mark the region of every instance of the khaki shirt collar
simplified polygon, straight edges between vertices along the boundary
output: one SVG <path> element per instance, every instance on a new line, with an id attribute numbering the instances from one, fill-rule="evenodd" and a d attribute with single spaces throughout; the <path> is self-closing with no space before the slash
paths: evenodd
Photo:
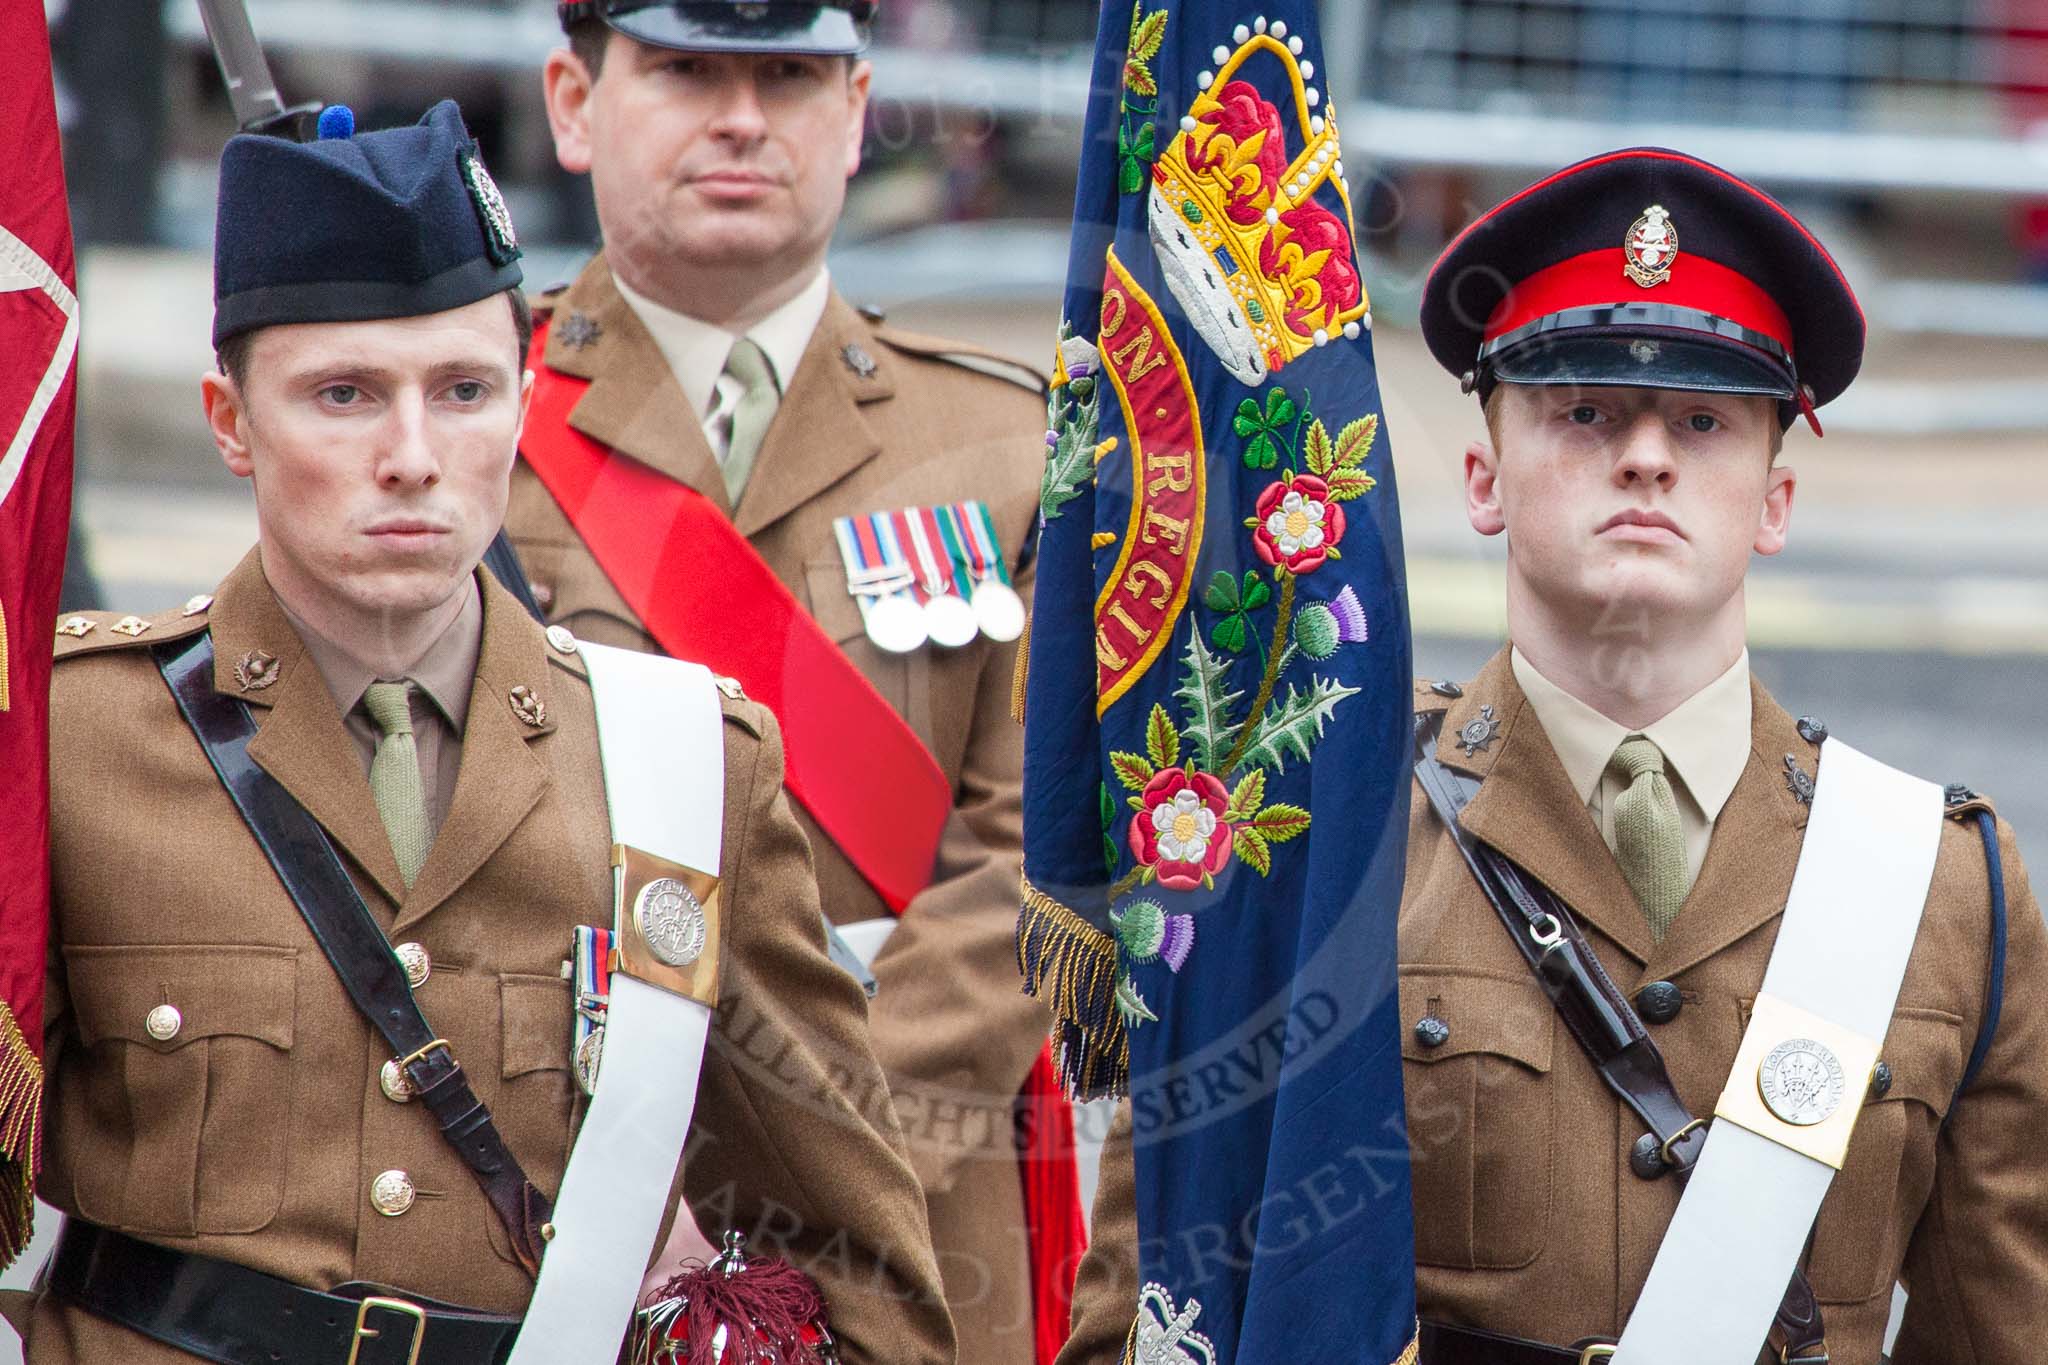
<path id="1" fill-rule="evenodd" d="M 1746 648 L 1725 672 L 1658 721 L 1640 731 L 1661 750 L 1710 823 L 1716 819 L 1734 789 L 1750 756 L 1752 709 L 1749 661 Z M 1616 747 L 1632 732 L 1545 678 L 1516 648 L 1509 657 L 1516 681 L 1527 697 L 1581 801 L 1590 803 Z"/>
<path id="2" fill-rule="evenodd" d="M 464 582 L 464 603 L 452 623 L 402 676 L 413 681 L 441 713 L 458 736 L 464 729 L 483 636 L 483 615 L 481 601 L 473 575 Z M 353 713 L 368 686 L 379 676 L 342 646 L 321 635 L 279 601 L 344 718 Z"/>
<path id="3" fill-rule="evenodd" d="M 711 413 L 717 383 L 737 337 L 731 332 L 658 303 L 632 287 L 614 272 L 613 283 L 654 339 L 693 411 L 701 418 Z M 822 266 L 804 288 L 744 333 L 759 346 L 772 367 L 778 388 L 785 392 L 824 313 L 830 293 L 829 272 Z"/>

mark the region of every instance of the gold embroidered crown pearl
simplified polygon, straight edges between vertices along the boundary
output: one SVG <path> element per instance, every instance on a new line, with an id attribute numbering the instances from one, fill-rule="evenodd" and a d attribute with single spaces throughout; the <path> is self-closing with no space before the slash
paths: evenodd
<path id="1" fill-rule="evenodd" d="M 397 1217 L 410 1210 L 416 1198 L 416 1187 L 407 1173 L 402 1170 L 395 1169 L 382 1172 L 372 1182 L 370 1196 L 374 1208 L 381 1214 L 388 1217 Z"/>
<path id="2" fill-rule="evenodd" d="M 182 1027 L 182 1014 L 176 1007 L 165 1002 L 151 1009 L 145 1019 L 145 1029 L 151 1038 L 159 1042 L 169 1042 L 178 1035 Z"/>
<path id="3" fill-rule="evenodd" d="M 432 966 L 430 955 L 423 946 L 415 942 L 405 942 L 396 946 L 394 952 L 403 968 L 409 985 L 416 990 L 430 978 Z"/>

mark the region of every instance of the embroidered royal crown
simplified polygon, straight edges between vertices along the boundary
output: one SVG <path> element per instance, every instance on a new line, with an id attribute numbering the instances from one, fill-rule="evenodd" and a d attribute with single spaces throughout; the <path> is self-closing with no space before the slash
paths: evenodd
<path id="1" fill-rule="evenodd" d="M 1340 336 L 1355 338 L 1369 322 L 1368 303 L 1353 251 L 1350 198 L 1343 179 L 1338 125 L 1313 85 L 1314 67 L 1301 58 L 1303 41 L 1261 18 L 1234 31 L 1235 48 L 1216 47 L 1217 69 L 1198 74 L 1199 91 L 1176 135 L 1154 165 L 1148 212 L 1149 233 L 1169 288 L 1199 333 L 1238 380 L 1254 387 L 1301 355 Z M 1290 158 L 1290 130 L 1280 108 L 1240 73 L 1256 59 L 1255 74 L 1280 76 L 1292 98 L 1295 151 Z M 1341 215 L 1323 200 L 1333 194 Z"/>

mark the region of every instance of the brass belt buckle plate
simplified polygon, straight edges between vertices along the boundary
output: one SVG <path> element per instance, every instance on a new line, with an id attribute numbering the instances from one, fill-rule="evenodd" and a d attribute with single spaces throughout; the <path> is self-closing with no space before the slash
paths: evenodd
<path id="1" fill-rule="evenodd" d="M 1781 998 L 1760 993 L 1715 1113 L 1770 1141 L 1837 1170 L 1841 1169 L 1881 1045 Z"/>
<path id="2" fill-rule="evenodd" d="M 715 1008 L 717 1002 L 720 936 L 719 878 L 620 843 L 612 851 L 615 881 L 614 970 Z"/>
<path id="3" fill-rule="evenodd" d="M 344 1365 L 357 1365 L 362 1341 L 381 1336 L 380 1330 L 365 1325 L 372 1309 L 379 1309 L 412 1319 L 412 1333 L 407 1365 L 417 1365 L 421 1353 L 427 1322 L 426 1311 L 411 1302 L 392 1298 L 371 1296 L 363 1299 L 359 1304 L 349 1352 Z"/>

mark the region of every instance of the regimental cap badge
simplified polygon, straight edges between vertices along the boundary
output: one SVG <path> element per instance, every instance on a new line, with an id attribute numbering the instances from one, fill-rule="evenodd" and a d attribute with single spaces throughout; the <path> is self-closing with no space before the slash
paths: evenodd
<path id="1" fill-rule="evenodd" d="M 460 150 L 459 157 L 463 180 L 486 231 L 487 249 L 494 265 L 505 265 L 522 255 L 507 203 L 473 147 Z"/>
<path id="2" fill-rule="evenodd" d="M 1679 248 L 1678 231 L 1667 210 L 1660 205 L 1650 205 L 1630 226 L 1623 244 L 1626 274 L 1638 286 L 1648 288 L 1664 283 L 1669 279 Z"/>

